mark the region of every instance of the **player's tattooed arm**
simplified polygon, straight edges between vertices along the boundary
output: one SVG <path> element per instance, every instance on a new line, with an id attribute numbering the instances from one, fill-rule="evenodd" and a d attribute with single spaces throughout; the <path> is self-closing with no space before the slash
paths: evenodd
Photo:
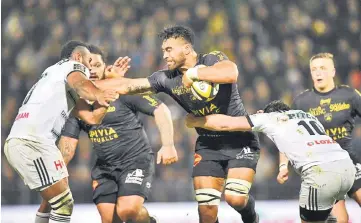
<path id="1" fill-rule="evenodd" d="M 61 137 L 58 143 L 58 147 L 63 157 L 65 163 L 67 166 L 72 159 L 75 153 L 76 147 L 77 147 L 78 139 L 73 138 L 65 136 L 61 136 Z"/>
<path id="2" fill-rule="evenodd" d="M 107 111 L 107 107 L 103 106 L 101 106 L 98 102 L 94 102 L 93 105 L 88 104 L 85 100 L 81 99 L 79 99 L 75 107 L 72 112 L 74 116 L 75 116 L 82 120 L 88 124 L 93 125 L 100 124 L 102 121 Z"/>
<path id="3" fill-rule="evenodd" d="M 86 78 L 83 73 L 77 71 L 73 71 L 75 72 L 70 73 L 67 78 L 67 81 L 70 87 L 73 88 L 80 97 L 86 100 L 93 101 L 98 101 L 101 105 L 105 106 L 109 106 L 109 102 L 116 100 L 118 96 L 117 94 L 110 94 L 101 90 L 95 86 L 93 82 L 87 79 Z"/>
<path id="4" fill-rule="evenodd" d="M 177 151 L 176 150 L 174 144 L 174 135 L 173 124 L 170 110 L 168 108 L 165 104 L 161 103 L 154 111 L 154 115 L 156 124 L 160 133 L 162 144 L 162 148 L 158 151 L 157 160 L 157 164 L 161 163 L 161 162 L 166 165 L 171 164 L 178 161 Z"/>
<path id="5" fill-rule="evenodd" d="M 245 116 L 235 117 L 219 114 L 215 114 L 202 117 L 196 117 L 192 114 L 188 114 L 186 118 L 186 123 L 187 127 L 192 128 L 197 127 L 215 131 L 248 131 L 252 130 L 252 127 L 248 120 Z"/>
<path id="6" fill-rule="evenodd" d="M 149 94 L 154 93 L 154 90 L 151 85 L 148 79 L 146 78 L 139 78 L 135 79 L 125 78 L 119 77 L 121 78 L 115 78 L 97 81 L 94 83 L 101 89 L 112 89 L 116 91 L 120 94 Z"/>

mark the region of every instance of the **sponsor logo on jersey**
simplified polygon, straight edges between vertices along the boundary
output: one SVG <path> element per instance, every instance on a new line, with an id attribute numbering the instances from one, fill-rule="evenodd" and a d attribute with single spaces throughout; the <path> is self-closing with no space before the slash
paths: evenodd
<path id="1" fill-rule="evenodd" d="M 350 107 L 350 104 L 346 103 L 342 102 L 344 103 L 338 103 L 330 104 L 330 111 L 333 112 L 338 112 L 344 110 L 350 109 L 351 105 Z"/>
<path id="2" fill-rule="evenodd" d="M 74 64 L 73 69 L 74 70 L 80 71 L 84 73 L 86 73 L 86 69 L 87 69 L 84 65 L 80 64 L 76 63 L 78 64 Z"/>
<path id="3" fill-rule="evenodd" d="M 29 112 L 24 112 L 19 114 L 18 114 L 15 119 L 15 121 L 19 120 L 20 119 L 24 119 L 29 117 Z"/>
<path id="4" fill-rule="evenodd" d="M 349 135 L 346 128 L 344 127 L 334 127 L 336 128 L 332 128 L 326 129 L 326 134 L 332 137 L 333 140 L 335 140 L 343 138 Z"/>
<path id="5" fill-rule="evenodd" d="M 356 167 L 356 171 L 355 180 L 361 179 L 361 164 L 359 163 L 358 163 L 354 166 Z"/>
<path id="6" fill-rule="evenodd" d="M 156 107 L 158 104 L 157 100 L 148 95 L 146 95 L 142 96 L 142 97 L 150 102 L 149 105 L 153 107 Z"/>
<path id="7" fill-rule="evenodd" d="M 130 183 L 137 184 L 141 185 L 143 181 L 144 178 L 143 171 L 142 169 L 137 169 L 132 172 L 133 173 L 128 173 L 127 177 L 126 178 L 125 183 Z"/>
<path id="8" fill-rule="evenodd" d="M 187 88 L 182 85 L 183 86 L 177 86 L 171 89 L 172 93 L 172 94 L 180 96 L 180 95 L 187 94 L 191 94 L 191 89 L 189 88 Z"/>
<path id="9" fill-rule="evenodd" d="M 315 140 L 307 143 L 308 146 L 320 145 L 325 144 L 333 144 L 338 143 L 334 140 L 329 139 L 327 140 Z"/>
<path id="10" fill-rule="evenodd" d="M 220 113 L 220 109 L 215 105 L 212 102 L 211 104 L 204 107 L 200 109 L 194 110 L 192 110 L 192 113 L 197 116 L 204 116 L 210 114 L 215 114 Z"/>
<path id="11" fill-rule="evenodd" d="M 88 134 L 90 139 L 93 143 L 101 143 L 111 141 L 118 138 L 118 136 L 116 132 L 113 128 L 102 128 L 104 129 L 100 129 L 90 130 Z"/>
<path id="12" fill-rule="evenodd" d="M 107 110 L 107 113 L 114 112 L 116 111 L 115 106 L 109 106 Z"/>
<path id="13" fill-rule="evenodd" d="M 199 163 L 202 159 L 202 156 L 196 153 L 194 155 L 194 160 L 193 167 L 194 167 L 199 164 Z"/>
<path id="14" fill-rule="evenodd" d="M 64 168 L 62 167 L 66 165 L 65 164 L 63 160 L 56 160 L 58 161 L 54 161 L 54 164 L 56 168 L 56 170 L 60 169 Z"/>

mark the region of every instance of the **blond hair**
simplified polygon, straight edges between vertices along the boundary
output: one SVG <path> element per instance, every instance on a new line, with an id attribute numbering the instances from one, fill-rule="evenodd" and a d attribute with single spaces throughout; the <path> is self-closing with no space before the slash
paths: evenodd
<path id="1" fill-rule="evenodd" d="M 319 53 L 312 56 L 310 60 L 310 64 L 313 60 L 320 58 L 324 58 L 331 59 L 333 62 L 334 64 L 334 55 L 330 53 L 325 52 L 323 53 Z"/>

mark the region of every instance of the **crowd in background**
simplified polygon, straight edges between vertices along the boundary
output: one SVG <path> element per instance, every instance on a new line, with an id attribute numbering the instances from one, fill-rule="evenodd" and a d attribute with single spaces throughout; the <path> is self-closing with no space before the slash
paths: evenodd
<path id="1" fill-rule="evenodd" d="M 109 0 L 105 1 L 87 0 L 3 0 L 1 18 L 2 37 L 1 52 L 1 99 L 2 113 L 1 136 L 2 146 L 24 97 L 45 68 L 58 61 L 62 44 L 71 39 L 81 40 L 100 46 L 108 55 L 108 63 L 112 63 L 117 57 L 127 55 L 132 58 L 132 67 L 128 73 L 128 77 L 145 77 L 165 66 L 157 34 L 165 26 L 176 24 L 186 25 L 192 28 L 196 34 L 195 49 L 202 54 L 215 50 L 223 51 L 239 68 L 238 86 L 241 97 L 249 113 L 254 113 L 272 99 L 282 99 L 291 104 L 293 96 L 312 86 L 309 71 L 309 59 L 314 53 L 329 52 L 335 55 L 337 73 L 336 77 L 337 83 L 347 84 L 356 89 L 361 89 L 361 4 L 359 0 L 304 0 L 300 1 L 278 0 L 229 0 L 225 1 L 213 0 Z M 194 146 L 197 135 L 193 129 L 187 129 L 184 124 L 185 112 L 168 96 L 160 95 L 161 99 L 170 107 L 174 123 L 176 148 L 179 156 L 179 162 L 170 166 L 157 166 L 153 189 L 150 201 L 190 201 L 194 199 L 191 176 Z M 286 185 L 278 185 L 276 181 L 278 170 L 278 153 L 273 144 L 261 136 L 261 157 L 258 164 L 256 179 L 252 191 L 256 199 L 293 199 L 298 197 L 299 178 L 294 174 Z M 83 133 L 75 156 L 69 166 L 70 184 L 76 203 L 91 202 L 91 185 L 90 172 L 95 159 L 88 136 Z M 23 182 L 11 168 L 2 152 L 1 160 L 2 182 L 2 204 L 16 204 L 39 203 L 39 196 L 24 186 Z M 153 118 L 141 117 L 155 152 L 161 147 L 159 135 Z M 361 152 L 361 124 L 355 128 L 354 146 Z"/>

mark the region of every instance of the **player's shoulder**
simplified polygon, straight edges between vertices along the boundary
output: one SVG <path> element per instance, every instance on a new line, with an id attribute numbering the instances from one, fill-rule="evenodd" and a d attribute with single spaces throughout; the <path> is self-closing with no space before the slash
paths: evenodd
<path id="1" fill-rule="evenodd" d="M 86 66 L 79 62 L 73 60 L 67 59 L 62 59 L 54 65 L 61 69 L 69 71 L 79 71 L 84 73 L 88 72 L 88 68 Z"/>
<path id="2" fill-rule="evenodd" d="M 171 78 L 177 76 L 177 73 L 178 75 L 176 68 L 175 70 L 161 69 L 163 70 L 159 70 L 155 72 L 151 75 L 152 77 L 161 78 Z"/>
<path id="3" fill-rule="evenodd" d="M 312 89 L 307 89 L 298 94 L 294 97 L 294 101 L 303 99 L 303 98 L 307 97 L 312 96 L 314 92 L 313 91 Z"/>
<path id="4" fill-rule="evenodd" d="M 358 91 L 358 90 L 353 88 L 348 85 L 341 85 L 337 86 L 337 91 L 343 92 L 352 93 L 352 94 Z"/>
<path id="5" fill-rule="evenodd" d="M 211 52 L 199 55 L 199 64 L 203 64 L 208 65 L 210 63 L 218 62 L 224 60 L 228 60 L 228 57 L 221 51 L 211 51 Z"/>

